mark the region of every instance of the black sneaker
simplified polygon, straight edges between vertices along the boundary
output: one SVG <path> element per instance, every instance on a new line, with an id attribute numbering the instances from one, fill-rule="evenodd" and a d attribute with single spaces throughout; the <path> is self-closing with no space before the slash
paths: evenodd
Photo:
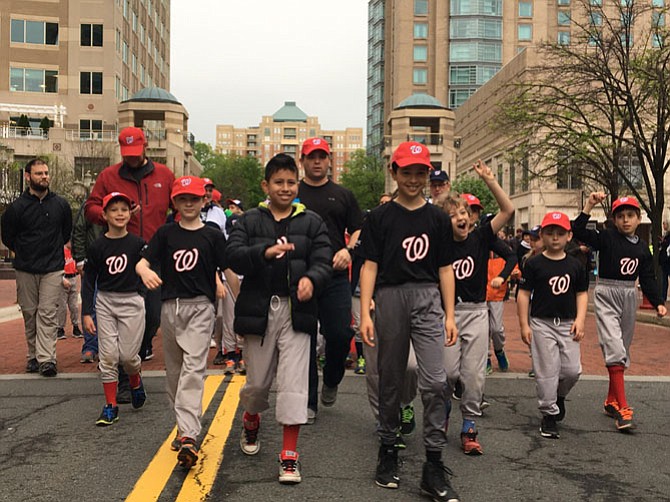
<path id="1" fill-rule="evenodd" d="M 226 359 L 222 352 L 220 351 L 218 352 L 217 352 L 213 360 L 213 364 L 216 365 L 221 365 L 225 364 L 226 360 Z"/>
<path id="2" fill-rule="evenodd" d="M 117 389 L 117 403 L 122 404 L 127 404 L 132 403 L 132 395 L 130 389 L 128 388 L 123 387 L 122 389 L 121 387 Z"/>
<path id="3" fill-rule="evenodd" d="M 560 422 L 564 419 L 566 414 L 565 401 L 565 397 L 561 396 L 557 396 L 557 405 L 559 409 L 559 412 L 555 417 L 556 422 Z"/>
<path id="4" fill-rule="evenodd" d="M 136 409 L 141 408 L 144 404 L 146 400 L 146 393 L 142 382 L 140 379 L 140 383 L 139 387 L 130 390 L 131 396 L 131 403 L 133 408 Z"/>
<path id="5" fill-rule="evenodd" d="M 191 469 L 196 463 L 198 459 L 198 448 L 195 443 L 194 439 L 187 437 L 183 437 L 181 441 L 181 447 L 179 451 L 177 456 L 178 464 L 183 468 L 187 470 Z"/>
<path id="6" fill-rule="evenodd" d="M 39 372 L 39 368 L 40 366 L 36 358 L 32 358 L 28 360 L 26 367 L 26 373 L 35 373 Z"/>
<path id="7" fill-rule="evenodd" d="M 57 331 L 57 340 L 61 340 L 66 339 L 66 335 L 64 329 L 62 328 L 58 328 Z"/>
<path id="8" fill-rule="evenodd" d="M 459 380 L 458 379 L 454 387 L 453 396 L 452 394 L 453 399 L 457 400 L 461 400 L 463 392 L 463 385 L 461 381 Z"/>
<path id="9" fill-rule="evenodd" d="M 97 426 L 108 426 L 113 424 L 119 420 L 118 415 L 119 410 L 118 406 L 113 406 L 112 404 L 108 404 L 103 407 L 101 414 L 97 420 L 96 423 Z"/>
<path id="10" fill-rule="evenodd" d="M 430 462 L 428 461 L 423 464 L 423 469 L 421 485 L 421 492 L 431 497 L 433 501 L 444 502 L 459 502 L 459 496 L 450 484 L 448 476 L 453 475 L 452 471 L 440 461 L 438 462 Z"/>
<path id="11" fill-rule="evenodd" d="M 78 325 L 74 325 L 73 328 L 73 337 L 76 338 L 83 338 L 83 334 L 80 329 Z"/>
<path id="12" fill-rule="evenodd" d="M 48 377 L 55 377 L 57 374 L 57 368 L 55 363 L 49 361 L 39 364 L 39 372 L 41 376 Z"/>
<path id="13" fill-rule="evenodd" d="M 542 419 L 540 428 L 540 432 L 542 436 L 547 438 L 556 439 L 561 438 L 559 433 L 555 415 L 544 415 Z"/>
<path id="14" fill-rule="evenodd" d="M 402 433 L 397 433 L 395 442 L 394 447 L 399 450 L 403 450 L 407 448 L 407 446 L 403 436 Z"/>
<path id="15" fill-rule="evenodd" d="M 387 446 L 381 445 L 379 450 L 378 461 L 376 471 L 375 482 L 378 486 L 386 488 L 395 489 L 399 488 L 399 478 L 397 473 L 398 469 L 398 454 L 394 445 Z"/>
<path id="16" fill-rule="evenodd" d="M 401 420 L 400 433 L 404 436 L 410 436 L 414 432 L 416 427 L 416 423 L 414 409 L 413 405 L 409 404 L 401 409 Z"/>

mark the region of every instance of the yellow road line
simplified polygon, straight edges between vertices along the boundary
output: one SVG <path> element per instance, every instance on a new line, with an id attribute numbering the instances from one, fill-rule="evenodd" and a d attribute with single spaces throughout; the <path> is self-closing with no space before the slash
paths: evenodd
<path id="1" fill-rule="evenodd" d="M 239 402 L 239 392 L 246 379 L 241 376 L 234 376 L 228 385 L 225 394 L 202 443 L 199 454 L 199 460 L 195 468 L 190 471 L 184 481 L 176 502 L 183 502 L 204 501 L 210 493 L 223 458 L 225 444 L 230 433 Z"/>
<path id="2" fill-rule="evenodd" d="M 170 445 L 177 432 L 175 427 L 161 446 L 143 474 L 136 483 L 132 491 L 126 499 L 126 502 L 156 502 L 169 479 L 176 465 L 176 453 L 170 449 Z M 217 390 L 225 378 L 223 375 L 211 375 L 206 378 L 205 382 L 202 407 L 204 414 L 211 402 Z"/>

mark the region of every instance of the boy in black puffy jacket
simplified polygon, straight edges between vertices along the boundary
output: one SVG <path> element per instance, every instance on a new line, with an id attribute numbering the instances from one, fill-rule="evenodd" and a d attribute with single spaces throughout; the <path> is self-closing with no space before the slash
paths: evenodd
<path id="1" fill-rule="evenodd" d="M 326 285 L 331 275 L 332 252 L 326 226 L 317 214 L 294 202 L 298 189 L 298 170 L 293 157 L 280 153 L 268 161 L 262 186 L 269 201 L 245 213 L 231 232 L 226 250 L 231 269 L 245 277 L 235 307 L 234 331 L 245 337 L 245 355 L 247 366 L 247 380 L 239 395 L 244 411 L 244 426 L 240 444 L 243 454 L 254 455 L 261 451 L 258 436 L 261 412 L 269 408 L 268 395 L 276 372 L 277 383 L 276 420 L 283 425 L 283 447 L 280 456 L 279 482 L 284 483 L 299 483 L 301 478 L 296 448 L 300 425 L 307 422 L 308 381 L 310 338 L 317 330 L 317 295 Z"/>

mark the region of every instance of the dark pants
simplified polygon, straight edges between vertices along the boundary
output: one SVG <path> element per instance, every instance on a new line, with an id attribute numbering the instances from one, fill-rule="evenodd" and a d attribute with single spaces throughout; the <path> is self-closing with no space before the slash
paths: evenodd
<path id="1" fill-rule="evenodd" d="M 97 335 L 90 334 L 84 327 L 83 318 L 83 313 L 81 323 L 84 340 L 82 348 L 82 355 L 87 352 L 91 352 L 95 355 L 99 354 L 98 353 L 98 340 Z M 91 317 L 93 318 L 93 322 L 97 325 L 96 315 L 95 310 L 95 303 L 97 296 L 97 285 L 94 291 L 94 297 L 93 304 L 91 312 Z"/>
<path id="2" fill-rule="evenodd" d="M 670 265 L 665 265 L 661 267 L 662 271 L 662 286 L 661 295 L 664 301 L 667 299 L 669 282 L 668 277 L 670 274 Z"/>
<path id="3" fill-rule="evenodd" d="M 161 289 L 160 286 L 157 290 L 147 290 L 144 296 L 145 302 L 145 329 L 140 350 L 140 355 L 143 359 L 151 352 L 152 340 L 156 333 L 160 325 L 161 309 Z"/>
<path id="4" fill-rule="evenodd" d="M 323 370 L 323 377 L 324 385 L 332 388 L 338 386 L 344 376 L 346 359 L 350 348 L 351 340 L 354 334 L 351 325 L 351 287 L 347 276 L 333 278 L 318 300 L 320 330 L 325 339 L 325 364 Z M 308 407 L 316 411 L 318 407 L 317 341 L 315 335 L 311 337 L 310 351 L 309 394 Z"/>

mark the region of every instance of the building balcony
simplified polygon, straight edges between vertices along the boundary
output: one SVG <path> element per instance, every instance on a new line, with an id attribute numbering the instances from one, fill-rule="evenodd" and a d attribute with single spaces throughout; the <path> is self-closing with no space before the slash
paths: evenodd
<path id="1" fill-rule="evenodd" d="M 0 128 L 0 138 L 5 139 L 17 139 L 40 140 L 48 140 L 49 138 L 48 130 L 43 130 L 39 128 L 27 127 L 20 127 L 8 125 L 2 125 Z"/>

